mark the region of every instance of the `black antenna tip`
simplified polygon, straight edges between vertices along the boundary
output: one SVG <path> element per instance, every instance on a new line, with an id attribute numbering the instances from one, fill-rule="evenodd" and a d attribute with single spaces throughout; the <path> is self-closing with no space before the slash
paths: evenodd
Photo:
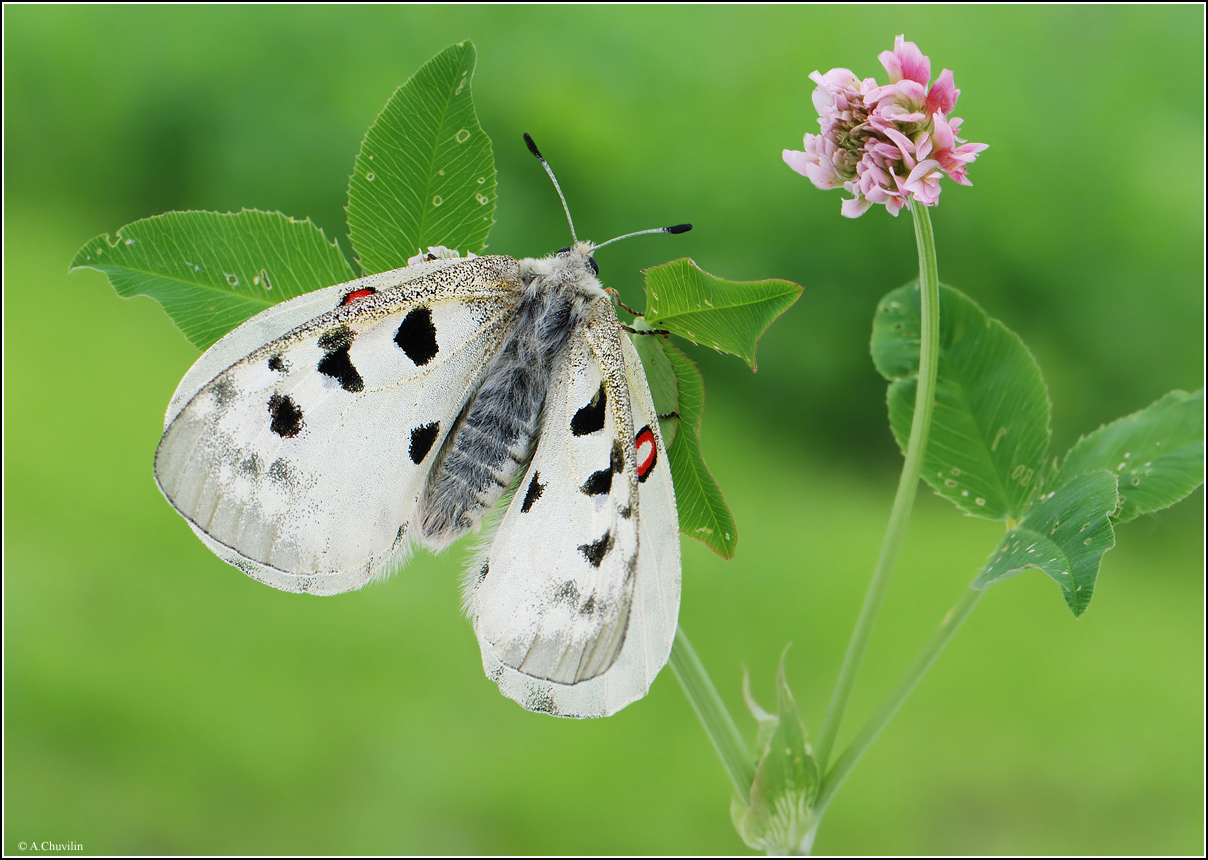
<path id="1" fill-rule="evenodd" d="M 691 224 L 681 224 L 665 228 L 664 229 L 665 232 L 671 234 L 681 234 L 689 231 L 693 228 Z"/>
<path id="2" fill-rule="evenodd" d="M 544 161 L 544 159 L 537 147 L 532 137 L 527 132 L 523 134 L 525 142 L 530 152 L 539 160 Z"/>

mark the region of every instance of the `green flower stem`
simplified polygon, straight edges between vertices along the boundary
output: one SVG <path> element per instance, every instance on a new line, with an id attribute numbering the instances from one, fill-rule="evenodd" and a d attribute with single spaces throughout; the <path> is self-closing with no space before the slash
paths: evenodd
<path id="1" fill-rule="evenodd" d="M 820 820 L 827 806 L 849 773 L 892 718 L 968 615 L 972 612 L 984 592 L 970 587 L 961 599 L 945 618 L 936 632 L 895 689 L 862 729 L 823 779 L 814 808 L 815 821 Z"/>
<path id="2" fill-rule="evenodd" d="M 749 803 L 749 791 L 754 778 L 754 763 L 749 748 L 682 629 L 677 628 L 675 640 L 670 655 L 669 664 L 698 716 L 742 802 Z"/>
<path id="3" fill-rule="evenodd" d="M 933 234 L 927 207 L 916 204 L 911 206 L 918 250 L 921 297 L 921 342 L 918 385 L 911 429 L 900 479 L 880 554 L 859 616 L 844 659 L 817 746 L 817 761 L 820 772 L 825 773 L 856 678 L 895 567 L 915 498 L 928 436 L 936 386 L 939 324 L 938 272 Z"/>

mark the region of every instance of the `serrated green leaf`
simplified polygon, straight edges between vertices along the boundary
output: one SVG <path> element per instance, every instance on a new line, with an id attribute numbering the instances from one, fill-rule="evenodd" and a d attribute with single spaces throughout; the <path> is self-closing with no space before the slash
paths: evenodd
<path id="1" fill-rule="evenodd" d="M 659 418 L 659 425 L 664 444 L 668 449 L 673 444 L 680 420 L 678 384 L 674 368 L 663 347 L 661 338 L 648 335 L 631 334 L 630 338 L 641 360 L 646 379 L 651 392 L 653 405 Z M 649 331 L 650 327 L 641 318 L 634 320 L 632 327 L 638 331 Z"/>
<path id="2" fill-rule="evenodd" d="M 774 320 L 797 300 L 803 290 L 799 285 L 783 280 L 740 282 L 721 279 L 704 272 L 690 259 L 684 258 L 646 270 L 647 309 L 644 317 L 655 328 L 665 329 L 699 344 L 740 356 L 756 371 L 756 349 L 758 341 Z"/>
<path id="3" fill-rule="evenodd" d="M 777 714 L 773 728 L 770 720 L 760 718 L 759 713 L 766 715 L 748 696 L 748 704 L 759 720 L 765 736 L 771 735 L 761 750 L 748 805 L 737 804 L 731 807 L 736 828 L 748 846 L 775 855 L 802 854 L 813 823 L 812 808 L 817 795 L 819 775 L 812 751 L 807 743 L 805 730 L 786 680 L 783 655 L 777 676 Z"/>
<path id="4" fill-rule="evenodd" d="M 972 586 L 981 589 L 1029 569 L 1040 569 L 1060 585 L 1065 601 L 1075 616 L 1081 616 L 1092 598 L 1103 554 L 1115 545 L 1111 519 L 1118 505 L 1116 476 L 1111 472 L 1100 470 L 1080 475 L 1037 501 L 1019 525 L 1009 530 Z"/>
<path id="5" fill-rule="evenodd" d="M 736 548 L 737 531 L 733 516 L 725 503 L 720 490 L 704 461 L 699 438 L 704 401 L 703 380 L 694 362 L 664 337 L 642 336 L 646 340 L 660 345 L 674 370 L 678 397 L 679 426 L 673 442 L 668 448 L 668 457 L 672 473 L 680 529 L 682 533 L 699 540 L 723 558 L 732 559 Z"/>
<path id="6" fill-rule="evenodd" d="M 1202 389 L 1191 394 L 1181 391 L 1172 391 L 1144 409 L 1106 425 L 1080 439 L 1067 455 L 1051 485 L 1059 486 L 1083 473 L 1103 469 L 1116 473 L 1119 481 L 1120 506 L 1115 516 L 1116 522 L 1126 522 L 1138 516 L 1166 508 L 1185 497 L 1202 483 L 1204 478 L 1204 395 Z"/>
<path id="7" fill-rule="evenodd" d="M 971 515 L 998 520 L 1021 517 L 1035 494 L 1050 439 L 1050 400 L 1038 365 L 1020 338 L 957 290 L 940 285 L 940 348 L 936 394 L 930 436 L 923 463 L 923 478 L 941 495 Z M 889 293 L 879 304 L 870 348 L 877 370 L 891 382 L 888 393 L 890 424 L 897 442 L 904 451 L 908 439 L 916 395 L 920 337 L 920 297 L 917 282 Z"/>
<path id="8" fill-rule="evenodd" d="M 159 302 L 193 345 L 204 350 L 231 330 L 267 307 L 313 290 L 351 280 L 357 276 L 340 251 L 310 220 L 296 220 L 280 213 L 244 209 L 240 213 L 173 212 L 133 222 L 119 229 L 113 237 L 105 233 L 87 242 L 72 260 L 71 269 L 92 268 L 105 273 L 114 289 L 123 296 L 147 295 Z"/>
<path id="9" fill-rule="evenodd" d="M 429 61 L 396 90 L 366 134 L 350 178 L 347 212 L 351 241 L 361 266 L 368 275 L 403 267 L 407 259 L 431 246 L 441 245 L 464 252 L 481 252 L 494 221 L 496 179 L 491 142 L 478 122 L 471 95 L 471 83 L 476 61 L 475 47 L 468 41 L 449 47 Z"/>

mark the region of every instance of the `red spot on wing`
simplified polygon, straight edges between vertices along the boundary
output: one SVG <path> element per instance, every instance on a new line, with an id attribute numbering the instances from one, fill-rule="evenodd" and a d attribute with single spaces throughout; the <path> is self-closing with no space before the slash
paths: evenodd
<path id="1" fill-rule="evenodd" d="M 359 299 L 372 295 L 377 291 L 373 288 L 362 288 L 351 292 L 342 299 L 339 306 L 345 306 Z"/>
<path id="2" fill-rule="evenodd" d="M 644 481 L 656 463 L 657 455 L 657 445 L 651 428 L 648 424 L 638 432 L 635 438 L 635 446 L 637 458 L 637 475 L 640 482 Z"/>

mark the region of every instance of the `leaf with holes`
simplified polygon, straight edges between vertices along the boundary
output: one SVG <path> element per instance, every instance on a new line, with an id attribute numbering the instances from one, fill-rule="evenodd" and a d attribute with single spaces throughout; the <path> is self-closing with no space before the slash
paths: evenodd
<path id="1" fill-rule="evenodd" d="M 1121 505 L 1114 518 L 1119 523 L 1169 507 L 1186 496 L 1201 484 L 1204 478 L 1204 397 L 1202 389 L 1191 394 L 1174 390 L 1146 408 L 1102 427 L 1079 440 L 1067 455 L 1051 486 L 1059 486 L 1086 472 L 1105 469 L 1118 474 Z"/>
<path id="2" fill-rule="evenodd" d="M 741 282 L 721 279 L 704 272 L 690 259 L 684 258 L 646 270 L 647 309 L 644 318 L 653 327 L 668 330 L 699 344 L 740 356 L 755 370 L 757 343 L 775 319 L 792 305 L 802 293 L 802 287 L 789 281 L 773 280 Z"/>
<path id="3" fill-rule="evenodd" d="M 1116 476 L 1104 469 L 1080 475 L 1039 500 L 1018 525 L 1008 531 L 972 586 L 982 589 L 1029 569 L 1041 570 L 1059 584 L 1065 601 L 1075 616 L 1081 616 L 1092 598 L 1103 554 L 1114 546 L 1115 540 L 1111 519 L 1118 505 Z"/>
<path id="4" fill-rule="evenodd" d="M 470 93 L 476 59 L 475 47 L 468 41 L 447 48 L 424 65 L 394 93 L 364 137 L 349 183 L 347 214 L 351 240 L 359 262 L 368 275 L 404 266 L 407 259 L 431 246 L 441 245 L 464 252 L 481 252 L 494 221 L 496 180 L 491 141 L 479 124 Z"/>
<path id="5" fill-rule="evenodd" d="M 103 234 L 84 244 L 71 263 L 71 269 L 92 268 L 105 274 L 116 291 L 124 297 L 147 295 L 159 302 L 193 345 L 204 350 L 232 329 L 268 307 L 322 287 L 347 281 L 357 276 L 336 246 L 311 221 L 294 219 L 279 213 L 245 209 L 239 213 L 173 212 L 137 221 L 120 228 L 114 236 Z"/>
<path id="6" fill-rule="evenodd" d="M 937 492 L 971 515 L 998 520 L 1021 517 L 1033 498 L 1049 444 L 1051 406 L 1039 367 L 1020 338 L 957 290 L 941 285 L 938 376 L 930 437 L 925 454 L 922 476 Z M 872 357 L 879 372 L 889 381 L 888 403 L 891 428 L 900 447 L 906 449 L 916 396 L 920 340 L 920 297 L 917 282 L 889 293 L 879 304 L 871 342 Z"/>

